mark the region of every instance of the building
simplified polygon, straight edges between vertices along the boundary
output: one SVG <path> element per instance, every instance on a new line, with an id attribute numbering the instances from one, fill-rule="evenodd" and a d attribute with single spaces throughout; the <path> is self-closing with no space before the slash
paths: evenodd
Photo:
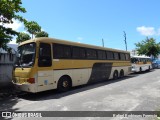
<path id="1" fill-rule="evenodd" d="M 132 50 L 131 52 L 130 50 L 130 56 L 139 56 L 137 51 L 136 50 Z M 156 59 L 159 59 L 160 61 L 160 53 Z M 149 56 L 152 58 L 153 61 L 155 59 L 151 56 Z M 146 55 L 142 55 L 140 56 L 144 56 Z"/>
<path id="2" fill-rule="evenodd" d="M 8 53 L 5 51 L 1 49 L 0 50 L 0 85 L 2 86 L 9 85 L 7 84 L 11 83 L 12 79 L 12 75 L 13 69 L 16 59 L 16 55 L 17 45 L 9 45 L 12 49 L 12 53 Z"/>
<path id="3" fill-rule="evenodd" d="M 130 56 L 137 56 L 138 55 L 136 50 L 132 50 L 131 52 L 130 50 Z"/>

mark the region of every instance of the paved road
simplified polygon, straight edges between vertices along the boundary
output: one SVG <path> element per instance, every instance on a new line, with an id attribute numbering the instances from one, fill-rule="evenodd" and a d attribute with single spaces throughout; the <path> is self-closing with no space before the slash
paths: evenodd
<path id="1" fill-rule="evenodd" d="M 72 90 L 65 93 L 58 93 L 54 90 L 40 93 L 36 94 L 30 94 L 20 95 L 17 97 L 6 100 L 0 103 L 0 111 L 6 110 L 6 111 L 10 110 L 27 111 L 149 111 L 160 110 L 160 69 L 156 69 L 149 72 L 145 72 L 140 74 L 132 74 L 122 79 L 116 80 L 110 80 L 106 82 L 102 82 L 97 84 L 82 86 L 74 88 Z M 124 120 L 129 119 L 127 118 L 118 117 L 114 118 L 109 118 L 107 119 L 115 120 L 123 119 Z M 100 119 L 98 118 L 88 117 L 84 120 Z M 82 119 L 82 118 L 65 118 L 65 120 L 76 119 Z M 136 118 L 136 120 L 140 119 L 153 119 L 149 117 L 147 118 Z M 135 120 L 134 116 L 133 118 L 129 118 L 134 120 Z M 62 118 L 55 118 L 58 119 L 64 119 Z M 107 118 L 101 118 L 102 120 Z"/>

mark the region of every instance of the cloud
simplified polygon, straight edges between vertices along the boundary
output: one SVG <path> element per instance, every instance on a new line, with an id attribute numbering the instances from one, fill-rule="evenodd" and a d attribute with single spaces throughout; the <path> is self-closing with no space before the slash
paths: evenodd
<path id="1" fill-rule="evenodd" d="M 156 35 L 157 34 L 154 27 L 150 27 L 140 26 L 142 27 L 137 27 L 137 30 L 141 35 L 148 36 Z M 160 32 L 160 31 L 159 30 L 159 32 Z"/>
<path id="2" fill-rule="evenodd" d="M 19 29 L 24 25 L 22 23 L 16 20 L 15 21 L 14 19 L 12 24 L 4 24 L 4 26 L 8 28 L 12 28 L 14 30 L 19 31 Z M 2 25 L 2 24 L 1 23 L 1 25 Z"/>
<path id="3" fill-rule="evenodd" d="M 17 44 L 15 39 L 11 41 L 10 40 L 9 44 Z"/>
<path id="4" fill-rule="evenodd" d="M 42 27 L 41 30 L 41 31 L 45 31 Z"/>
<path id="5" fill-rule="evenodd" d="M 83 37 L 77 37 L 78 40 L 83 40 Z"/>
<path id="6" fill-rule="evenodd" d="M 23 33 L 29 34 L 31 37 L 31 34 L 27 31 L 23 30 L 25 31 L 20 31 Z"/>
<path id="7" fill-rule="evenodd" d="M 157 32 L 157 35 L 160 36 L 160 27 Z"/>
<path id="8" fill-rule="evenodd" d="M 20 30 L 23 26 L 23 24 L 22 23 L 18 21 L 13 19 L 13 23 L 11 24 L 4 24 L 0 23 L 0 25 L 3 25 L 4 27 L 11 28 L 16 31 L 20 32 Z M 16 44 L 16 39 L 17 38 L 13 37 L 13 40 L 8 43 L 10 44 Z"/>

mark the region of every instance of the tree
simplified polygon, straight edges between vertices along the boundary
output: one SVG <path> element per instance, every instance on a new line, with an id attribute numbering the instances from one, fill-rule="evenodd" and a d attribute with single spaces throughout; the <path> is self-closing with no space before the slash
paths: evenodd
<path id="1" fill-rule="evenodd" d="M 49 36 L 47 32 L 43 31 L 39 32 L 38 32 L 35 37 L 37 38 L 40 37 L 48 37 Z"/>
<path id="2" fill-rule="evenodd" d="M 20 32 L 22 33 L 19 33 L 18 37 L 16 39 L 16 43 L 18 43 L 18 44 L 24 41 L 31 39 L 30 35 L 26 33 Z"/>
<path id="3" fill-rule="evenodd" d="M 142 42 L 135 43 L 135 44 L 137 48 L 136 49 L 139 55 L 143 55 L 157 57 L 160 53 L 160 43 L 156 43 L 156 40 L 154 38 L 150 38 L 149 40 L 148 36 L 146 39 L 141 41 Z"/>
<path id="4" fill-rule="evenodd" d="M 39 26 L 37 22 L 33 21 L 27 22 L 29 21 L 26 21 L 24 22 L 25 28 L 31 35 L 32 33 L 32 37 L 33 39 L 33 35 L 37 35 L 35 34 L 41 31 L 41 27 Z"/>
<path id="5" fill-rule="evenodd" d="M 0 0 L 0 48 L 5 49 L 3 50 L 7 50 L 8 49 L 7 44 L 9 42 L 12 40 L 12 36 L 18 35 L 18 32 L 14 30 L 11 28 L 9 28 L 5 27 L 5 24 L 9 24 L 13 23 L 13 19 L 19 20 L 19 21 L 23 22 L 24 19 L 19 15 L 15 14 L 17 13 L 21 13 L 20 12 L 24 13 L 26 12 L 25 8 L 24 8 L 20 5 L 22 4 L 21 0 Z"/>

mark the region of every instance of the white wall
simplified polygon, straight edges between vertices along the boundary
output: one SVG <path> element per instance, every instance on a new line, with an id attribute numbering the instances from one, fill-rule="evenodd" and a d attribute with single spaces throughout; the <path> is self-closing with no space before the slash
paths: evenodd
<path id="1" fill-rule="evenodd" d="M 12 79 L 12 76 L 13 66 L 16 60 L 16 55 L 15 54 L 1 53 L 0 54 L 0 85 L 6 85 L 10 83 Z"/>

